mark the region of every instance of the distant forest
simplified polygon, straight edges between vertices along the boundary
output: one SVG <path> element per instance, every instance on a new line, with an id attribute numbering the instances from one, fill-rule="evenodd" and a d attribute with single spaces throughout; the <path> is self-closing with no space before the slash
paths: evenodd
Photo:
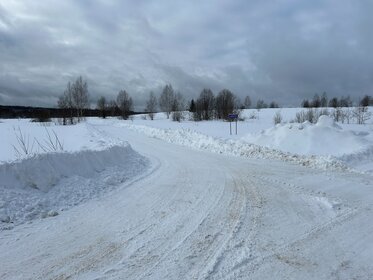
<path id="1" fill-rule="evenodd" d="M 55 108 L 34 107 L 26 106 L 4 106 L 0 105 L 0 118 L 4 119 L 7 118 L 11 119 L 12 118 L 28 118 L 40 120 L 46 120 L 52 118 L 63 118 L 66 114 L 65 109 Z M 97 109 L 83 109 L 83 117 L 97 117 L 101 116 L 101 111 Z M 119 116 L 121 112 L 108 112 L 108 116 Z M 135 112 L 131 112 L 131 114 L 138 114 Z"/>

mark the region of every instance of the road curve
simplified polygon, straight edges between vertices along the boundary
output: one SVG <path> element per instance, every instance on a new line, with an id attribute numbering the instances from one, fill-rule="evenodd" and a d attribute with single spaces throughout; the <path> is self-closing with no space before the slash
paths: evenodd
<path id="1" fill-rule="evenodd" d="M 91 125 L 92 132 L 98 137 L 128 140 L 134 149 L 152 160 L 154 168 L 145 176 L 130 184 L 125 184 L 99 200 L 94 200 L 74 208 L 56 217 L 18 227 L 11 231 L 0 233 L 0 250 L 7 253 L 0 254 L 0 279 L 274 279 L 321 279 L 372 279 L 372 265 L 366 258 L 373 249 L 371 218 L 372 196 L 370 178 L 362 175 L 322 172 L 280 162 L 256 161 L 191 150 L 137 134 L 122 127 L 108 129 L 104 126 Z M 354 195 L 353 187 L 365 188 L 361 195 Z"/>

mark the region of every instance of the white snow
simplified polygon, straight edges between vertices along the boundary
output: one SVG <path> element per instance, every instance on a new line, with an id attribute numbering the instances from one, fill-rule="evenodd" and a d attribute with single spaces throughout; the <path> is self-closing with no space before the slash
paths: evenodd
<path id="1" fill-rule="evenodd" d="M 45 147 L 47 151 L 54 152 L 55 150 L 49 148 L 49 134 L 52 141 L 55 145 L 56 135 L 62 146 L 64 152 L 74 152 L 84 150 L 99 150 L 108 146 L 94 140 L 94 137 L 87 127 L 85 123 L 81 123 L 76 125 L 70 126 L 55 125 L 54 123 L 36 123 L 32 122 L 28 119 L 11 119 L 9 120 L 4 120 L 0 125 L 1 136 L 0 155 L 0 162 L 7 162 L 25 158 L 32 155 L 45 153 L 42 147 Z M 24 139 L 25 145 L 29 152 L 28 156 L 22 152 L 22 148 L 17 139 L 21 137 Z M 20 151 L 20 155 L 17 154 L 16 149 Z M 59 149 L 55 151 L 61 151 Z"/>
<path id="2" fill-rule="evenodd" d="M 348 154 L 358 153 L 368 148 L 373 144 L 362 135 L 357 135 L 351 131 L 345 130 L 340 126 L 334 122 L 332 118 L 328 116 L 321 116 L 316 124 L 305 122 L 301 124 L 295 123 L 279 124 L 274 127 L 264 130 L 257 134 L 251 134 L 244 137 L 245 141 L 295 154 L 304 155 L 331 155 L 336 157 Z"/>
<path id="3" fill-rule="evenodd" d="M 274 274 L 276 279 L 373 279 L 373 273 L 373 223 L 373 186 L 372 182 L 373 136 L 371 121 L 364 125 L 334 123 L 329 117 L 321 117 L 317 124 L 283 123 L 274 127 L 272 119 L 276 110 L 247 110 L 242 115 L 259 114 L 259 118 L 239 122 L 239 135 L 229 135 L 229 123 L 220 121 L 174 123 L 158 113 L 155 121 L 143 120 L 141 115 L 127 121 L 110 118 L 105 120 L 94 118 L 75 126 L 44 126 L 24 120 L 4 120 L 0 125 L 2 142 L 0 152 L 0 279 L 273 279 Z M 48 144 L 48 135 L 57 135 L 64 150 L 48 151 L 36 148 L 28 155 L 16 155 L 13 145 L 18 143 L 14 128 L 31 141 Z M 290 121 L 299 109 L 281 109 L 285 121 Z M 349 166 L 366 172 L 354 172 Z"/>
<path id="4" fill-rule="evenodd" d="M 148 160 L 136 152 L 125 141 L 105 139 L 85 123 L 74 126 L 43 126 L 23 120 L 16 121 L 11 120 L 3 123 L 5 132 L 1 148 L 2 153 L 0 158 L 3 162 L 0 166 L 0 229 L 8 229 L 24 222 L 56 215 L 60 212 L 73 206 L 97 197 L 126 181 L 131 181 L 149 168 L 150 164 Z M 36 139 L 41 143 L 47 143 L 49 131 L 55 131 L 65 150 L 51 151 L 45 151 L 37 147 Z M 31 153 L 20 157 L 14 151 L 13 145 L 20 145 L 16 140 L 16 135 L 21 132 L 29 143 Z M 12 130 L 15 124 L 17 125 L 16 131 Z"/>
<path id="5" fill-rule="evenodd" d="M 231 140 L 216 138 L 187 129 L 161 129 L 138 125 L 134 125 L 122 123 L 118 123 L 117 126 L 127 128 L 141 133 L 150 137 L 161 139 L 170 143 L 181 145 L 200 150 L 203 150 L 220 154 L 231 155 L 255 159 L 271 159 L 282 160 L 288 162 L 293 162 L 301 165 L 324 169 L 339 169 L 343 170 L 348 168 L 343 163 L 330 156 L 321 156 L 317 157 L 313 156 L 305 156 L 288 153 L 254 144 L 251 144 L 241 140 Z"/>
<path id="6" fill-rule="evenodd" d="M 238 135 L 235 135 L 234 122 L 232 126 L 234 135 L 229 134 L 229 123 L 224 121 L 206 121 L 196 122 L 186 120 L 180 123 L 170 121 L 161 113 L 157 114 L 154 121 L 143 120 L 143 116 L 136 116 L 132 122 L 123 123 L 119 125 L 126 125 L 133 129 L 170 142 L 200 149 L 206 149 L 214 152 L 262 158 L 280 158 L 286 161 L 294 161 L 304 165 L 322 168 L 330 167 L 339 168 L 343 166 L 355 169 L 359 171 L 373 173 L 373 117 L 364 125 L 357 125 L 351 120 L 351 124 L 343 123 L 335 123 L 331 117 L 321 116 L 319 121 L 315 125 L 307 122 L 300 124 L 292 122 L 297 112 L 304 110 L 300 108 L 284 108 L 280 109 L 243 110 L 241 115 L 245 120 L 238 123 Z M 280 112 L 283 117 L 283 122 L 275 126 L 272 121 L 276 112 Z M 249 117 L 255 115 L 255 120 Z M 332 109 L 328 109 L 331 114 Z M 171 136 L 167 134 L 177 134 Z"/>

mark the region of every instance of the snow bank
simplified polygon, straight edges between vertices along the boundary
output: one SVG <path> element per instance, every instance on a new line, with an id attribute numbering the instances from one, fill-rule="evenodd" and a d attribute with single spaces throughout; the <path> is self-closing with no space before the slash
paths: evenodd
<path id="1" fill-rule="evenodd" d="M 74 153 L 51 153 L 39 155 L 16 162 L 0 164 L 0 228 L 5 228 L 37 218 L 56 215 L 58 211 L 63 210 L 97 196 L 123 182 L 130 180 L 146 171 L 149 166 L 149 161 L 133 150 L 130 146 L 113 146 L 101 151 L 81 151 Z"/>
<path id="2" fill-rule="evenodd" d="M 144 134 L 151 137 L 164 140 L 168 142 L 185 146 L 200 150 L 204 150 L 217 153 L 237 156 L 258 159 L 273 159 L 296 163 L 302 165 L 316 168 L 345 170 L 348 169 L 342 162 L 330 156 L 305 156 L 293 154 L 253 144 L 240 140 L 229 140 L 218 138 L 214 138 L 194 131 L 189 129 L 161 129 L 138 125 L 134 125 L 122 123 L 118 123 L 117 125 L 126 127 L 130 129 Z"/>
<path id="3" fill-rule="evenodd" d="M 186 131 L 195 131 L 199 136 L 195 139 L 186 138 L 197 143 L 182 143 L 187 141 L 182 139 L 176 140 L 166 139 L 172 135 L 163 136 L 159 135 L 153 136 L 170 142 L 177 143 L 195 148 L 210 149 L 220 152 L 224 148 L 211 147 L 211 142 L 222 141 L 222 145 L 235 146 L 239 149 L 250 150 L 257 157 L 272 158 L 275 153 L 282 159 L 284 155 L 278 155 L 280 150 L 285 155 L 286 161 L 290 157 L 295 157 L 297 161 L 302 157 L 307 160 L 311 158 L 312 164 L 317 160 L 317 166 L 322 161 L 322 166 L 327 165 L 335 166 L 336 160 L 342 164 L 359 171 L 373 173 L 373 124 L 370 119 L 366 125 L 357 125 L 352 119 L 350 123 L 335 123 L 332 118 L 322 115 L 316 125 L 306 122 L 302 124 L 288 123 L 295 118 L 296 113 L 305 110 L 301 108 L 283 108 L 281 109 L 264 109 L 259 111 L 252 109 L 242 111 L 241 115 L 246 120 L 238 123 L 238 135 L 229 135 L 229 126 L 227 122 L 217 120 L 196 122 L 192 121 L 173 122 L 166 118 L 164 114 L 158 113 L 154 121 L 143 120 L 143 116 L 135 116 L 131 124 L 140 125 L 157 129 L 153 132 L 147 130 L 147 135 L 158 134 L 170 134 L 169 130 L 178 130 L 177 134 L 182 134 Z M 273 125 L 273 116 L 280 111 L 286 124 Z M 231 154 L 230 148 L 226 148 L 224 152 Z M 243 145 L 242 141 L 248 144 L 254 144 L 254 146 Z M 234 142 L 228 144 L 230 140 L 235 140 Z M 239 154 L 240 150 L 232 153 Z M 205 138 L 206 134 L 212 138 Z M 267 148 L 274 151 L 267 152 Z M 329 109 L 330 114 L 334 109 Z M 255 146 L 262 146 L 261 149 Z M 255 118 L 251 118 L 254 114 Z M 111 125 L 115 125 L 114 121 Z M 202 147 L 206 145 L 210 147 Z"/>
<path id="4" fill-rule="evenodd" d="M 85 122 L 74 125 L 63 126 L 52 123 L 36 123 L 32 122 L 28 119 L 20 119 L 14 120 L 5 120 L 0 125 L 1 142 L 0 149 L 0 163 L 9 162 L 29 157 L 38 154 L 42 154 L 48 152 L 54 152 L 61 149 L 50 149 L 50 141 L 55 142 L 57 137 L 62 146 L 62 152 L 77 152 L 83 150 L 104 150 L 109 146 L 121 144 L 122 143 L 108 143 L 108 139 L 104 139 L 98 138 L 94 131 L 92 131 L 90 126 Z M 28 155 L 22 152 L 22 148 L 18 140 L 21 136 L 22 137 L 28 150 Z M 21 155 L 17 154 L 15 149 L 21 151 Z M 43 150 L 42 146 L 47 149 L 47 151 Z"/>
<path id="5" fill-rule="evenodd" d="M 327 116 L 321 116 L 315 125 L 306 122 L 301 124 L 296 123 L 284 124 L 279 124 L 274 127 L 264 130 L 257 134 L 250 134 L 242 138 L 247 142 L 268 147 L 269 148 L 276 149 L 291 153 L 303 155 L 331 155 L 337 157 L 348 154 L 357 153 L 369 148 L 369 142 L 362 136 L 349 131 L 344 130 L 333 121 L 333 119 Z"/>

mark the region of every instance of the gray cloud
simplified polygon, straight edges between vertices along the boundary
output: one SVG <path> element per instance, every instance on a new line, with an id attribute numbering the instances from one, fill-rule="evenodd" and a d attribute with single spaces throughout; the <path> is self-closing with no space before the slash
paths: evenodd
<path id="1" fill-rule="evenodd" d="M 348 94 L 355 98 L 364 94 L 371 94 L 373 87 L 373 38 L 370 34 L 373 20 L 370 14 L 373 9 L 372 1 L 336 0 L 295 1 L 291 0 L 259 1 L 188 1 L 184 3 L 177 1 L 93 1 L 53 0 L 48 2 L 28 1 L 11 1 L 0 4 L 0 102 L 10 104 L 54 105 L 69 80 L 81 75 L 88 80 L 90 93 L 93 100 L 102 94 L 113 99 L 120 89 L 127 89 L 141 109 L 149 91 L 159 92 L 164 84 L 169 83 L 189 98 L 196 97 L 203 87 L 210 87 L 215 92 L 227 87 L 241 97 L 249 94 L 253 99 L 262 98 L 269 101 L 274 99 L 285 105 L 299 104 L 301 99 L 325 91 L 332 95 L 340 96 Z"/>

